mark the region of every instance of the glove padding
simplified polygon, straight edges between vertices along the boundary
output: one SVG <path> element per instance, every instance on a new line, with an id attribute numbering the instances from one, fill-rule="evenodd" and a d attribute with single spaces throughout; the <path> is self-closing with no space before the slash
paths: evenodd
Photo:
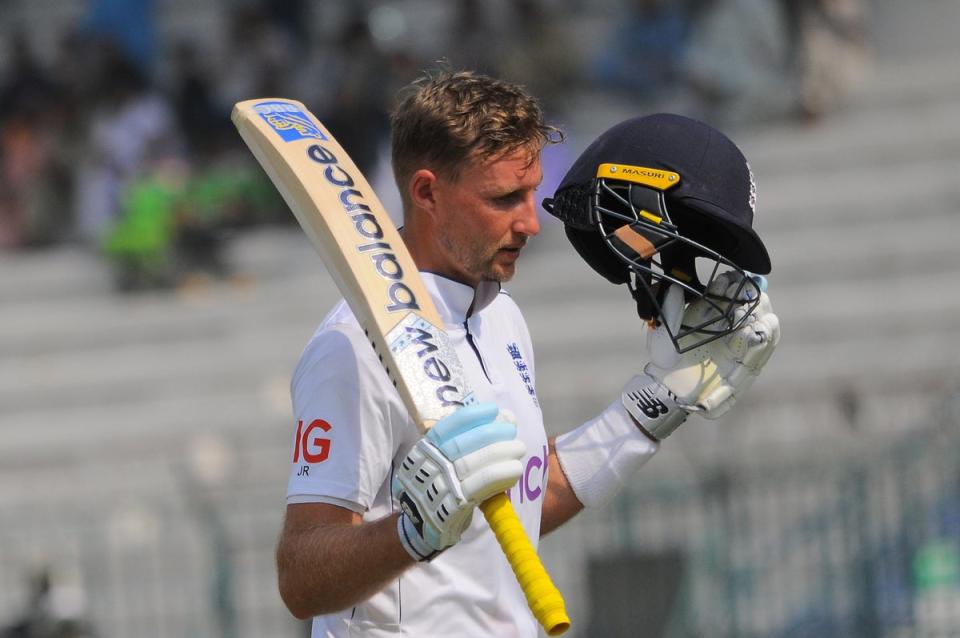
<path id="1" fill-rule="evenodd" d="M 735 309 L 733 319 L 736 323 L 747 313 L 754 295 L 760 290 L 760 300 L 737 331 L 682 354 L 678 353 L 665 326 L 661 325 L 648 333 L 647 344 L 651 359 L 644 371 L 674 393 L 679 407 L 709 419 L 715 419 L 726 413 L 752 384 L 772 354 L 780 338 L 779 320 L 772 310 L 764 278 L 756 275 L 751 276 L 758 286 L 741 286 L 741 275 L 732 271 L 719 275 L 710 286 L 706 294 L 729 299 L 738 293 L 743 304 Z M 698 325 L 720 317 L 717 308 L 704 300 L 697 300 L 684 309 L 683 291 L 677 286 L 670 286 L 663 303 L 663 320 L 668 323 L 672 333 L 676 335 L 681 325 Z"/>
<path id="2" fill-rule="evenodd" d="M 398 521 L 398 534 L 405 549 L 418 561 L 430 560 L 443 550 L 459 541 L 462 533 L 469 526 L 475 506 L 489 497 L 513 487 L 523 472 L 522 459 L 526 452 L 525 444 L 516 437 L 516 426 L 508 416 L 500 415 L 494 403 L 484 403 L 464 407 L 442 419 L 412 447 L 398 469 L 392 485 L 393 495 L 399 502 L 403 511 Z"/>

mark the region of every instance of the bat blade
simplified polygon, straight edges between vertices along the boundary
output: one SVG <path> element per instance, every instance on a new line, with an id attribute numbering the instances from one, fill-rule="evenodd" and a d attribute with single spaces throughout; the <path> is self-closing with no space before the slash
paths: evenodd
<path id="1" fill-rule="evenodd" d="M 371 187 L 338 142 L 300 103 L 288 100 L 253 100 L 236 105 L 232 118 L 239 132 L 286 201 L 316 249 L 371 342 L 414 420 L 425 429 L 457 408 L 475 401 L 463 378 L 462 366 L 447 341 L 438 313 L 399 234 Z"/>
<path id="2" fill-rule="evenodd" d="M 367 181 L 335 138 L 300 102 L 275 97 L 237 102 L 231 115 L 235 126 L 302 226 L 366 334 L 411 415 L 423 432 L 459 407 L 476 401 L 464 377 L 462 364 L 448 340 L 436 308 L 398 231 Z M 519 581 L 532 611 L 549 635 L 558 635 L 570 627 L 563 600 L 551 581 L 507 497 L 498 494 L 481 506 Z"/>

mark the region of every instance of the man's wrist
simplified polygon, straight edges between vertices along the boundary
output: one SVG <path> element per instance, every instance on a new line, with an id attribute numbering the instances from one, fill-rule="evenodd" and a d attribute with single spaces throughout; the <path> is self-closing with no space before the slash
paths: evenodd
<path id="1" fill-rule="evenodd" d="M 425 541 L 412 518 L 405 512 L 401 512 L 397 520 L 397 531 L 400 542 L 405 551 L 415 560 L 419 562 L 429 562 L 442 552 L 434 548 Z"/>
<path id="2" fill-rule="evenodd" d="M 574 494 L 585 507 L 598 507 L 605 504 L 628 483 L 632 476 L 658 450 L 658 443 L 640 430 L 619 399 L 614 401 L 601 414 L 571 431 L 556 437 L 554 447 L 559 464 Z"/>
<path id="3" fill-rule="evenodd" d="M 641 374 L 630 380 L 624 388 L 621 397 L 622 403 L 638 429 L 654 441 L 662 441 L 686 420 L 688 412 L 679 405 L 676 395 L 663 384 L 648 374 Z"/>

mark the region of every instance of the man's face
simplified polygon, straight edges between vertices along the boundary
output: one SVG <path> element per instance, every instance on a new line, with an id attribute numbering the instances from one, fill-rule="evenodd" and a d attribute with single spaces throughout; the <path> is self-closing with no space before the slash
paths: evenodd
<path id="1" fill-rule="evenodd" d="M 462 170 L 456 181 L 438 180 L 436 194 L 439 213 L 435 223 L 436 245 L 442 273 L 474 286 L 484 280 L 505 282 L 513 277 L 519 253 L 530 237 L 537 234 L 540 228 L 536 210 L 535 192 L 543 177 L 539 153 L 522 148 L 494 160 L 472 163 Z"/>

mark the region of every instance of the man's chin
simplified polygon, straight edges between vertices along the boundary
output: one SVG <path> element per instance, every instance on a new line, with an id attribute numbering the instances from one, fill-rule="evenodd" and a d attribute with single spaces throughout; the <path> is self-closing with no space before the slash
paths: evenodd
<path id="1" fill-rule="evenodd" d="M 487 281 L 492 281 L 502 283 L 510 281 L 513 277 L 516 270 L 515 265 L 512 264 L 508 266 L 498 265 L 489 269 L 483 274 L 483 279 Z"/>

